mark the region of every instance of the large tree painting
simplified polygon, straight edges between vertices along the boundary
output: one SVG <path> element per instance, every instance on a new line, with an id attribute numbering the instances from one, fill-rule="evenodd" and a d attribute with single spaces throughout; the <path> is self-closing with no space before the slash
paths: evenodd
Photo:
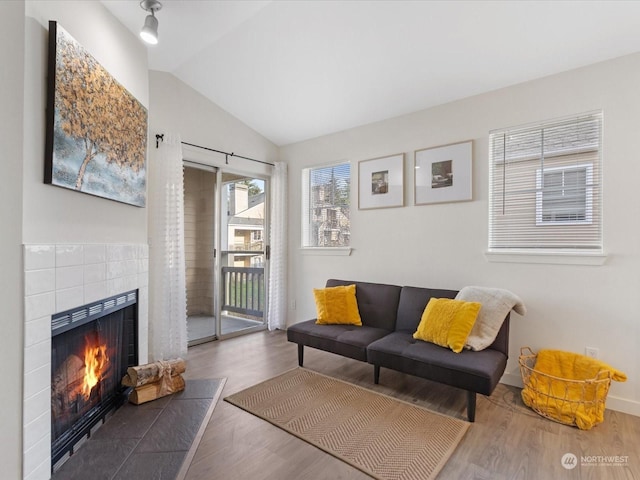
<path id="1" fill-rule="evenodd" d="M 95 60 L 80 44 L 55 22 L 50 21 L 49 86 L 48 98 L 45 182 L 55 185 L 139 206 L 145 206 L 146 174 L 147 110 Z"/>

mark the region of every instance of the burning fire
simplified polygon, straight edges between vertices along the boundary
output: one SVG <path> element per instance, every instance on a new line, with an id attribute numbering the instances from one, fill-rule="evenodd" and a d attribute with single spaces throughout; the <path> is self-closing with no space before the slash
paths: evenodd
<path id="1" fill-rule="evenodd" d="M 109 360 L 106 353 L 107 348 L 106 343 L 102 345 L 94 346 L 87 346 L 85 349 L 85 359 L 84 357 L 85 373 L 82 388 L 82 394 L 87 401 L 90 397 L 91 391 L 96 384 L 101 380 L 103 372 L 108 364 Z"/>

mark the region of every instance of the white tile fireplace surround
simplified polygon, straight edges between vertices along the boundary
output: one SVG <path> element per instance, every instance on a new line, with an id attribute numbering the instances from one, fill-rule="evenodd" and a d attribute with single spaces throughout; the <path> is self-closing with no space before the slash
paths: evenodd
<path id="1" fill-rule="evenodd" d="M 51 315 L 131 290 L 138 289 L 139 358 L 141 362 L 147 358 L 148 336 L 148 246 L 144 244 L 90 244 L 40 245 L 24 245 L 24 290 L 25 294 L 24 313 L 25 317 L 23 437 L 23 478 L 30 480 L 50 479 L 51 473 Z"/>

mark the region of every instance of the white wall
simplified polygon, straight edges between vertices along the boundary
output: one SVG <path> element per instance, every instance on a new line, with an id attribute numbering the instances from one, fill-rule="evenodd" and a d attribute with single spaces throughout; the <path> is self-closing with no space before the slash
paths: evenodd
<path id="1" fill-rule="evenodd" d="M 290 165 L 290 257 L 289 299 L 295 301 L 298 309 L 289 311 L 289 324 L 316 316 L 311 289 L 322 286 L 329 277 L 430 287 L 459 289 L 468 284 L 507 288 L 522 297 L 529 311 L 526 316 L 511 315 L 510 358 L 503 381 L 516 384 L 519 380 L 517 361 L 520 347 L 555 348 L 584 353 L 585 346 L 598 347 L 602 359 L 627 373 L 629 381 L 611 386 L 608 407 L 640 415 L 640 320 L 634 306 L 640 287 L 640 220 L 636 199 L 640 165 L 637 146 L 640 112 L 640 53 L 392 119 L 281 148 L 281 158 Z M 608 257 L 604 266 L 583 266 L 487 262 L 486 255 L 488 229 L 488 132 L 493 129 L 535 122 L 598 109 L 604 110 L 604 240 Z M 300 249 L 301 168 L 343 160 L 350 161 L 352 169 L 352 256 L 303 256 Z M 413 206 L 413 154 L 414 150 L 473 139 L 473 202 Z M 405 152 L 405 208 L 357 210 L 357 161 Z"/>
<path id="2" fill-rule="evenodd" d="M 5 46 L 0 49 L 0 106 L 0 143 L 3 147 L 2 158 L 3 185 L 0 189 L 0 267 L 2 271 L 0 278 L 0 302 L 3 306 L 3 316 L 2 329 L 3 343 L 0 349 L 0 376 L 3 380 L 3 386 L 0 390 L 0 446 L 0 462 L 3 478 L 20 478 L 22 453 L 22 365 L 23 333 L 22 236 L 22 168 L 23 146 L 21 140 L 23 133 L 24 70 L 24 3 L 20 1 L 0 2 L 0 43 Z"/>
<path id="3" fill-rule="evenodd" d="M 82 45 L 134 96 L 147 108 L 149 104 L 148 91 L 147 52 L 143 43 L 112 16 L 100 2 L 43 0 L 45 1 L 26 1 L 25 61 L 25 100 L 24 189 L 24 243 L 147 243 L 147 210 L 49 185 L 43 184 L 44 166 L 45 123 L 48 34 L 48 21 L 53 19 Z"/>
<path id="4" fill-rule="evenodd" d="M 182 141 L 268 162 L 275 162 L 278 158 L 278 150 L 275 145 L 169 73 L 154 71 L 150 71 L 150 148 L 155 150 L 155 133 L 169 133 L 180 134 Z M 227 169 L 238 170 L 248 173 L 268 175 L 271 169 L 261 164 L 231 157 Z M 184 157 L 196 161 L 223 166 L 225 162 L 224 156 L 183 148 Z"/>

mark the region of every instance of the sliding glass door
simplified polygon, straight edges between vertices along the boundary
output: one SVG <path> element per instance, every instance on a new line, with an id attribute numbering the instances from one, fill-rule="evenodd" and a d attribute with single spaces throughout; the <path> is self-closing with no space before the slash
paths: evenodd
<path id="1" fill-rule="evenodd" d="M 219 334 L 222 338 L 265 328 L 267 297 L 267 285 L 268 251 L 266 245 L 267 233 L 267 181 L 263 179 L 235 174 L 222 172 L 220 227 L 220 258 L 219 297 L 220 301 Z"/>
<path id="2" fill-rule="evenodd" d="M 215 270 L 215 234 L 217 230 L 215 218 L 216 189 L 218 173 L 215 168 L 188 162 L 184 162 L 184 202 L 185 218 L 184 223 L 187 301 L 187 323 L 188 341 L 190 346 L 213 340 L 217 337 L 216 304 L 215 293 L 217 289 Z"/>
<path id="3" fill-rule="evenodd" d="M 266 246 L 267 230 L 267 180 L 250 176 L 222 171 L 206 165 L 184 161 L 185 243 L 188 341 L 190 346 L 265 328 L 267 297 L 267 267 L 268 251 Z"/>

